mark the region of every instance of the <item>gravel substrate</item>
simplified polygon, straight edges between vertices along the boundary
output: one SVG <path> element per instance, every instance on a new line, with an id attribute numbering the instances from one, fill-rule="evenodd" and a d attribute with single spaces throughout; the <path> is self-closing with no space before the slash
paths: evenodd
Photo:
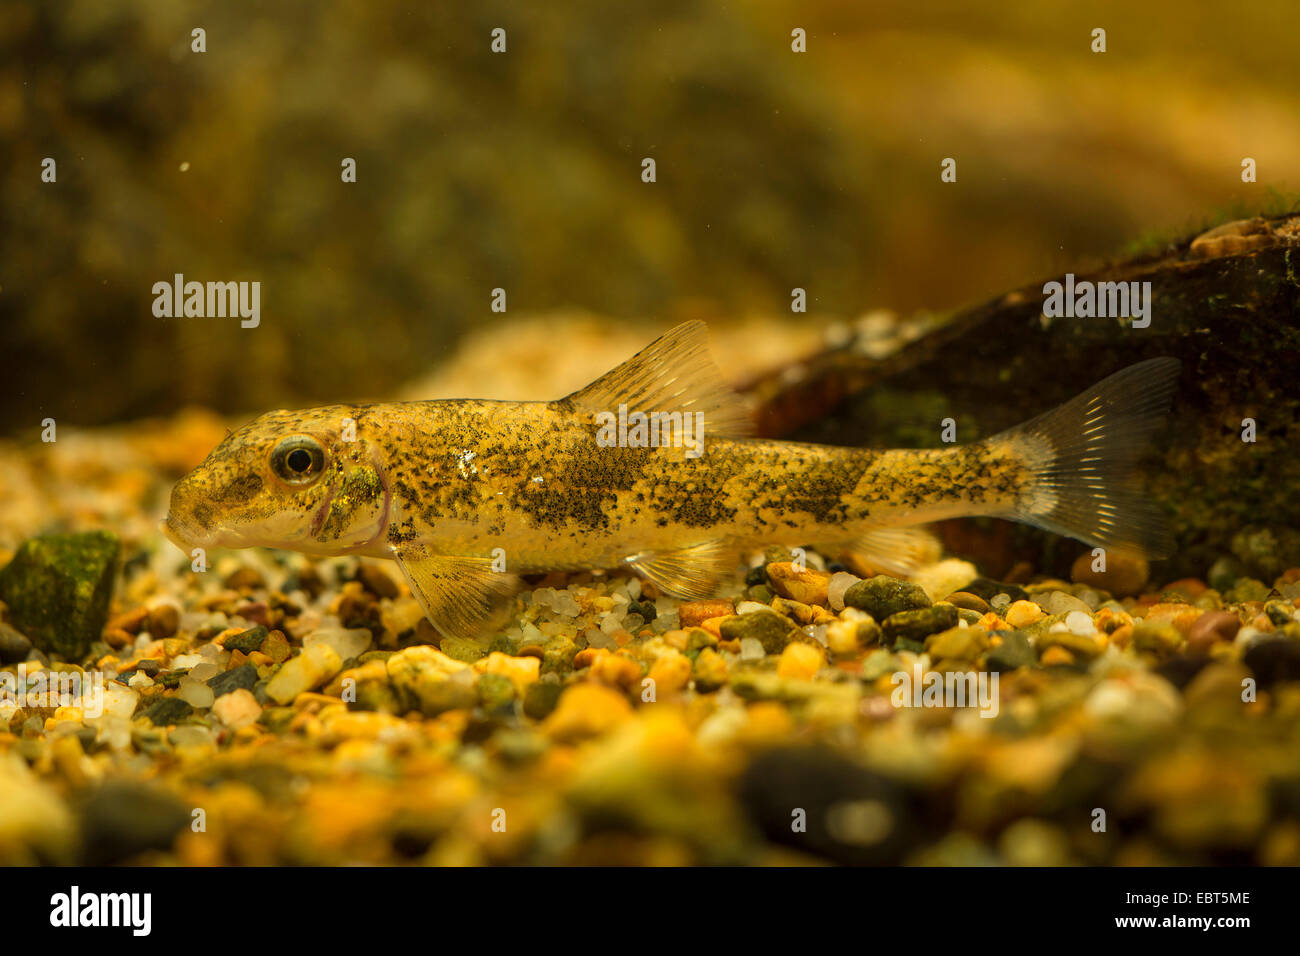
<path id="1" fill-rule="evenodd" d="M 58 673 L 104 678 L 103 711 L 0 702 L 0 862 L 241 864 L 718 863 L 1157 864 L 1212 862 L 1300 864 L 1300 567 L 1264 580 L 1234 575 L 1228 562 L 1202 580 L 1163 581 L 1143 563 L 1115 555 L 1101 574 L 1084 551 L 1071 580 L 987 581 L 967 562 L 943 558 L 906 583 L 809 551 L 803 571 L 786 551 L 754 556 L 711 600 L 681 603 L 624 574 L 583 573 L 531 579 L 507 628 L 480 641 L 440 639 L 389 563 L 256 550 L 222 553 L 200 574 L 153 530 L 170 482 L 222 436 L 223 422 L 194 412 L 130 429 L 69 435 L 52 446 L 0 447 L 0 566 L 19 555 L 0 588 L 12 597 L 37 565 L 47 571 L 82 546 L 106 556 L 102 534 L 24 543 L 40 533 L 112 530 L 121 558 L 83 561 L 79 574 L 111 579 L 116 591 L 97 621 L 94 593 L 69 586 L 70 616 L 41 629 L 14 603 L 0 620 L 2 671 L 32 691 Z M 962 685 L 992 692 L 964 708 L 923 688 Z"/>

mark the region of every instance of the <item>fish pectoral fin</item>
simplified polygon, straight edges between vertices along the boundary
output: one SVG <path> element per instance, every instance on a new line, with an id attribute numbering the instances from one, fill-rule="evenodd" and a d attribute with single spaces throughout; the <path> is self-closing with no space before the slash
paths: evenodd
<path id="1" fill-rule="evenodd" d="M 493 570 L 492 559 L 438 554 L 430 552 L 422 546 L 405 546 L 395 550 L 394 557 L 414 595 L 421 605 L 429 621 L 443 636 L 472 638 L 504 620 L 509 610 L 510 599 L 517 590 L 519 581 L 515 575 Z"/>
<path id="2" fill-rule="evenodd" d="M 732 570 L 736 560 L 736 551 L 722 539 L 706 541 L 689 547 L 667 551 L 647 552 L 626 557 L 623 561 L 640 574 L 654 583 L 664 592 L 673 596 L 696 599 L 713 596 L 713 591 L 719 579 Z"/>
<path id="3" fill-rule="evenodd" d="M 844 546 L 844 552 L 874 569 L 904 576 L 912 574 L 922 565 L 931 563 L 939 558 L 942 549 L 939 541 L 923 527 L 883 527 L 870 530 L 854 541 Z"/>
<path id="4" fill-rule="evenodd" d="M 725 384 L 720 371 L 710 356 L 706 324 L 695 320 L 676 326 L 629 359 L 582 389 L 561 400 L 574 403 L 578 408 L 589 413 L 616 412 L 621 404 L 635 412 L 688 413 L 703 412 L 705 428 L 714 435 L 743 436 L 753 432 L 752 414 L 744 399 Z"/>

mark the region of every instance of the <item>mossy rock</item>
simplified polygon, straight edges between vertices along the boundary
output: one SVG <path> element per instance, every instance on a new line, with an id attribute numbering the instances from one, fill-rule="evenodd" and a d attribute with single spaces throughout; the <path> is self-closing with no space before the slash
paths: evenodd
<path id="1" fill-rule="evenodd" d="M 12 560 L 0 573 L 0 599 L 8 606 L 12 623 L 40 649 L 69 661 L 83 658 L 104 628 L 119 564 L 120 540 L 109 532 L 97 531 L 84 533 L 35 537 L 23 543 Z"/>

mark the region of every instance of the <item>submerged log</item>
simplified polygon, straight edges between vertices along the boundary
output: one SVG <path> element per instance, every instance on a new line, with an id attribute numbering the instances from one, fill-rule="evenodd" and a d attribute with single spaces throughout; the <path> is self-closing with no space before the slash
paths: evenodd
<path id="1" fill-rule="evenodd" d="M 986 437 L 1053 407 L 1117 370 L 1150 357 L 1175 356 L 1184 367 L 1164 437 L 1140 465 L 1144 491 L 1166 509 L 1177 545 L 1173 555 L 1154 569 L 1157 578 L 1204 576 L 1214 561 L 1233 554 L 1242 572 L 1267 579 L 1300 561 L 1300 214 L 1232 223 L 1165 249 L 1075 277 L 1078 282 L 1151 282 L 1151 321 L 1145 329 L 1124 318 L 1048 318 L 1043 315 L 1044 282 L 1035 282 L 953 316 L 933 330 L 882 359 L 865 355 L 856 339 L 751 383 L 761 434 L 833 444 L 910 447 L 938 445 L 942 419 L 954 418 L 960 442 Z M 972 519 L 940 528 L 951 550 L 982 562 L 984 573 L 1005 574 L 1018 559 L 1063 576 L 1084 545 L 994 519 Z M 1254 442 L 1242 440 L 1247 418 L 1255 422 Z"/>

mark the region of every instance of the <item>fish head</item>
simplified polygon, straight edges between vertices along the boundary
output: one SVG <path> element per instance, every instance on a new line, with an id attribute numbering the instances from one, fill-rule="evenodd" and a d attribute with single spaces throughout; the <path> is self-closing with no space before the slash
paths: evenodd
<path id="1" fill-rule="evenodd" d="M 389 495 L 377 449 L 358 434 L 357 416 L 360 410 L 354 406 L 328 406 L 308 411 L 270 411 L 228 435 L 203 462 L 174 486 L 162 532 L 187 554 L 193 548 L 263 546 L 319 554 L 363 553 L 383 540 L 389 509 Z"/>

